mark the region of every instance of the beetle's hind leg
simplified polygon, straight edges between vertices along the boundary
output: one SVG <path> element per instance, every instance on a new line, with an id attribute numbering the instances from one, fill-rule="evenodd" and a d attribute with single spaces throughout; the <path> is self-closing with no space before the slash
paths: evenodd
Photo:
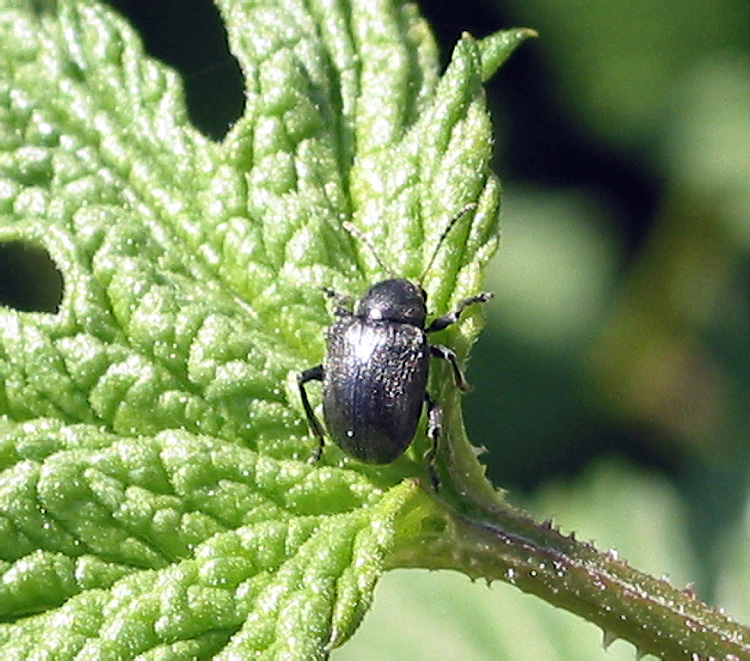
<path id="1" fill-rule="evenodd" d="M 318 441 L 318 445 L 313 454 L 310 461 L 313 463 L 319 460 L 322 453 L 324 442 L 324 434 L 321 425 L 314 412 L 308 398 L 305 386 L 309 381 L 322 381 L 324 376 L 324 370 L 322 365 L 317 365 L 298 374 L 297 381 L 300 392 L 301 399 L 310 429 L 313 434 Z"/>
<path id="2" fill-rule="evenodd" d="M 431 324 L 426 328 L 425 332 L 428 333 L 439 331 L 457 322 L 463 311 L 469 306 L 478 303 L 483 303 L 488 301 L 495 295 L 490 292 L 484 292 L 480 294 L 461 300 L 455 310 L 433 320 Z"/>
<path id="3" fill-rule="evenodd" d="M 439 491 L 441 483 L 435 467 L 435 462 L 439 445 L 439 440 L 442 433 L 443 413 L 442 409 L 429 394 L 425 392 L 425 401 L 427 408 L 427 435 L 431 442 L 431 446 L 425 453 L 424 457 L 432 487 L 435 491 Z"/>

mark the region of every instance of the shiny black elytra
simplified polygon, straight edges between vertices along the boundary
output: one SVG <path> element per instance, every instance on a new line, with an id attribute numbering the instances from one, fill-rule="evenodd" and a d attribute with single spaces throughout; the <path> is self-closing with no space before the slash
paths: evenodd
<path id="1" fill-rule="evenodd" d="M 428 342 L 427 335 L 455 323 L 467 306 L 488 301 L 493 295 L 485 292 L 462 300 L 454 311 L 435 319 L 426 327 L 426 293 L 420 285 L 405 279 L 394 278 L 382 281 L 370 287 L 351 313 L 352 300 L 327 289 L 325 293 L 337 301 L 335 312 L 337 319 L 327 330 L 327 351 L 324 363 L 300 373 L 297 378 L 302 402 L 310 428 L 318 442 L 313 460 L 320 458 L 324 442 L 323 430 L 309 402 L 304 384 L 315 380 L 323 382 L 323 411 L 328 432 L 335 443 L 352 457 L 371 464 L 387 464 L 399 457 L 414 439 L 423 404 L 427 409 L 427 434 L 432 444 L 424 456 L 433 487 L 437 490 L 440 484 L 434 465 L 442 428 L 442 409 L 426 391 L 430 355 L 445 360 L 451 365 L 456 387 L 465 393 L 469 388 L 454 352 L 448 347 Z M 455 222 L 477 205 L 469 205 L 452 219 L 441 237 L 425 272 L 431 267 L 440 246 Z M 367 243 L 350 224 L 346 229 Z"/>

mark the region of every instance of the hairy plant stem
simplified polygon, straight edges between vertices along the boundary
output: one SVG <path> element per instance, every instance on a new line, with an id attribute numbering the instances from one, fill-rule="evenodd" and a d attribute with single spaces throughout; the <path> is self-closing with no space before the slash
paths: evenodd
<path id="1" fill-rule="evenodd" d="M 464 437 L 459 406 L 450 407 L 448 423 L 453 441 L 445 447 L 445 469 L 448 475 L 443 491 L 437 493 L 424 489 L 428 510 L 403 517 L 404 535 L 396 535 L 398 545 L 389 558 L 389 566 L 460 570 L 473 579 L 503 580 L 554 605 L 576 614 L 602 628 L 606 646 L 619 637 L 631 642 L 641 654 L 653 654 L 665 659 L 724 659 L 737 660 L 750 658 L 750 630 L 730 620 L 726 615 L 697 599 L 691 588 L 676 589 L 664 578 L 656 578 L 633 569 L 613 550 L 601 552 L 591 544 L 563 534 L 549 520 L 539 524 L 523 511 L 506 503 L 485 477 L 476 453 Z"/>

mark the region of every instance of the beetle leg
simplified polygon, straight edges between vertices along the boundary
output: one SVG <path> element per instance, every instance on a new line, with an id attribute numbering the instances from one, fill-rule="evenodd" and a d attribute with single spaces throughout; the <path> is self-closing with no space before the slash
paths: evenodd
<path id="1" fill-rule="evenodd" d="M 424 458 L 427 465 L 430 480 L 434 490 L 438 492 L 441 483 L 435 467 L 435 462 L 438 449 L 439 439 L 442 432 L 442 427 L 443 413 L 442 409 L 432 398 L 429 394 L 425 392 L 425 401 L 427 408 L 427 435 L 432 441 L 430 448 L 425 453 Z"/>
<path id="2" fill-rule="evenodd" d="M 426 328 L 425 332 L 428 333 L 439 331 L 457 322 L 460 316 L 466 307 L 478 303 L 482 303 L 486 302 L 492 298 L 494 294 L 490 292 L 484 292 L 474 296 L 464 299 L 460 302 L 455 310 L 433 320 L 430 325 Z"/>
<path id="3" fill-rule="evenodd" d="M 310 404 L 305 388 L 306 383 L 313 380 L 322 381 L 324 376 L 324 370 L 322 365 L 319 365 L 306 370 L 298 374 L 297 381 L 303 406 L 310 429 L 315 437 L 318 441 L 318 445 L 311 459 L 311 463 L 318 461 L 321 456 L 324 443 L 324 436 L 322 428 Z"/>
<path id="4" fill-rule="evenodd" d="M 323 287 L 322 290 L 329 299 L 334 299 L 335 303 L 334 314 L 337 316 L 343 316 L 350 315 L 355 301 L 349 296 L 341 294 L 327 287 Z"/>
<path id="5" fill-rule="evenodd" d="M 457 358 L 455 352 L 446 346 L 435 344 L 429 346 L 430 351 L 433 356 L 445 360 L 450 363 L 453 372 L 455 385 L 461 392 L 469 392 L 471 387 L 466 380 L 462 370 L 458 364 Z"/>

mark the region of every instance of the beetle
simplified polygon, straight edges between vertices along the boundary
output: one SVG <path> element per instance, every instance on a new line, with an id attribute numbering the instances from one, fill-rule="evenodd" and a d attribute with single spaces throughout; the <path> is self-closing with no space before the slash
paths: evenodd
<path id="1" fill-rule="evenodd" d="M 325 295 L 336 300 L 335 321 L 328 327 L 326 335 L 326 355 L 323 363 L 302 372 L 297 377 L 301 400 L 311 432 L 318 442 L 312 461 L 320 458 L 324 443 L 323 429 L 311 406 L 305 386 L 312 381 L 323 381 L 323 416 L 330 436 L 341 449 L 354 458 L 370 464 L 388 464 L 400 456 L 414 439 L 423 406 L 427 411 L 427 434 L 432 444 L 424 456 L 433 488 L 438 491 L 440 484 L 434 464 L 442 431 L 443 410 L 427 391 L 430 356 L 447 361 L 451 365 L 455 386 L 464 393 L 470 389 L 454 351 L 447 346 L 428 343 L 428 334 L 442 330 L 456 322 L 468 306 L 490 300 L 494 294 L 486 292 L 461 300 L 454 310 L 427 323 L 427 295 L 421 284 L 434 262 L 443 241 L 459 219 L 477 207 L 471 203 L 451 219 L 439 240 L 426 269 L 417 283 L 403 278 L 391 278 L 373 284 L 351 310 L 353 299 L 324 288 Z M 345 228 L 368 247 L 383 267 L 371 243 L 349 223 L 344 223 Z"/>

